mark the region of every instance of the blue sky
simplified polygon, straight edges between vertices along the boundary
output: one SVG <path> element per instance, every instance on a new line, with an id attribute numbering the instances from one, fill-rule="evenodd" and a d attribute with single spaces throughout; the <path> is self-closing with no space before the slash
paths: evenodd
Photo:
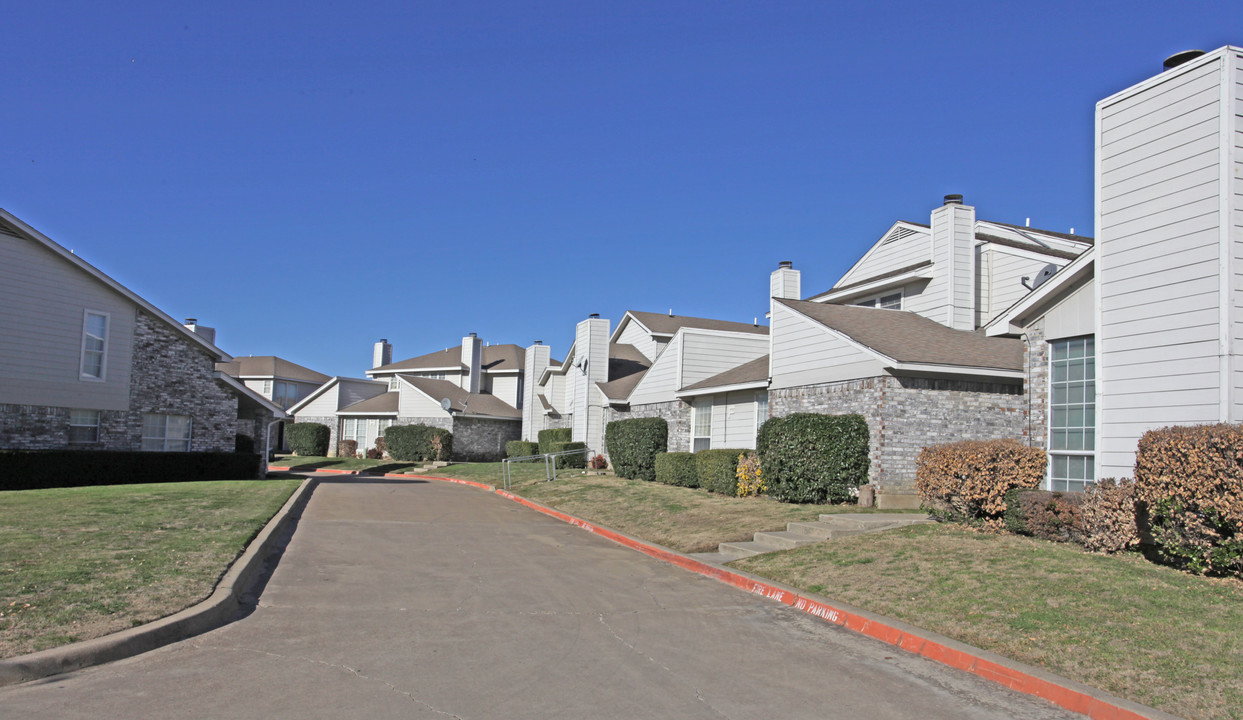
<path id="1" fill-rule="evenodd" d="M 1160 71 L 1162 59 L 1179 50 L 1243 43 L 1243 4 L 1232 2 L 623 2 L 320 2 L 106 3 L 6 2 L 0 73 L 7 91 L 0 123 L 0 205 L 173 315 L 216 327 L 221 348 L 236 355 L 276 354 L 328 374 L 358 376 L 368 367 L 374 341 L 389 338 L 399 359 L 455 345 L 470 331 L 493 343 L 546 342 L 562 358 L 577 322 L 595 311 L 616 322 L 627 308 L 747 321 L 765 312 L 768 274 L 783 259 L 802 271 L 804 295 L 828 289 L 896 219 L 923 221 L 947 193 L 962 193 L 983 219 L 1091 234 L 1093 113 L 1096 101 Z"/>

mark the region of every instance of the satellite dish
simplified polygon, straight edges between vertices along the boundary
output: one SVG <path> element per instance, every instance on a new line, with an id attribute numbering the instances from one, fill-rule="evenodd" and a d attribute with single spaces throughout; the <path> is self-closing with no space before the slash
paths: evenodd
<path id="1" fill-rule="evenodd" d="M 440 404 L 443 410 L 447 412 L 450 411 L 452 403 L 449 398 L 443 398 Z"/>
<path id="2" fill-rule="evenodd" d="M 1034 278 L 1024 277 L 1021 279 L 1021 283 L 1030 290 L 1034 290 L 1038 288 L 1056 273 L 1059 269 L 1057 265 L 1053 264 L 1048 264 L 1039 271 Z"/>

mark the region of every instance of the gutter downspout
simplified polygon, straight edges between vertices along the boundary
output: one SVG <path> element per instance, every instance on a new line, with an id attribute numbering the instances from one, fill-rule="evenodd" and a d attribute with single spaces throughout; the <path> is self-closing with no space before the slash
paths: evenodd
<path id="1" fill-rule="evenodd" d="M 268 423 L 264 435 L 264 446 L 261 458 L 261 479 L 266 479 L 269 469 L 269 461 L 271 445 L 271 431 L 276 424 L 283 422 L 283 419 L 275 419 Z"/>

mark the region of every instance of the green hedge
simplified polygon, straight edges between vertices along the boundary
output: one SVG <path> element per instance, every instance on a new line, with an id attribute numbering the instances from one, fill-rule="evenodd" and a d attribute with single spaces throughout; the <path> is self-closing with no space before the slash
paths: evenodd
<path id="1" fill-rule="evenodd" d="M 394 425 L 386 429 L 385 437 L 388 453 L 393 459 L 406 462 L 444 460 L 453 459 L 453 434 L 446 429 L 419 424 L 411 425 Z M 440 438 L 441 450 L 438 458 L 435 446 L 435 438 Z"/>
<path id="2" fill-rule="evenodd" d="M 538 443 L 526 441 L 519 440 L 515 441 L 506 441 L 506 458 L 527 457 L 540 454 Z M 522 462 L 538 462 L 538 458 L 533 460 L 527 460 Z"/>
<path id="3" fill-rule="evenodd" d="M 749 451 L 744 449 L 709 449 L 695 453 L 698 482 L 699 487 L 730 497 L 735 497 L 737 493 L 737 478 L 736 474 L 739 457 Z"/>
<path id="4" fill-rule="evenodd" d="M 672 453 L 658 453 L 654 459 L 654 470 L 656 482 L 674 486 L 689 487 L 699 487 L 699 482 L 696 466 L 696 458 L 694 454 L 683 452 L 674 452 Z"/>
<path id="5" fill-rule="evenodd" d="M 634 418 L 607 423 L 605 431 L 605 441 L 608 451 L 609 458 L 617 475 L 624 478 L 655 481 L 654 461 L 656 454 L 667 451 L 668 427 L 667 422 L 660 418 Z"/>
<path id="6" fill-rule="evenodd" d="M 142 452 L 136 451 L 55 450 L 51 451 L 0 451 L 0 490 L 18 490 L 66 487 L 194 481 L 255 479 L 259 477 L 260 455 L 231 452 Z"/>
<path id="7" fill-rule="evenodd" d="M 572 428 L 553 428 L 539 431 L 537 435 L 538 441 L 538 453 L 545 454 L 551 452 L 551 444 L 555 442 L 568 442 L 572 441 Z"/>
<path id="8" fill-rule="evenodd" d="M 327 456 L 329 447 L 330 427 L 319 423 L 294 423 L 286 426 L 286 439 L 291 450 L 295 455 L 304 456 Z"/>
<path id="9" fill-rule="evenodd" d="M 850 489 L 867 482 L 869 465 L 869 431 L 862 415 L 830 415 L 799 413 L 783 417 L 771 418 L 762 425 L 757 437 L 757 449 L 770 496 L 785 502 L 806 503 L 846 502 L 851 499 Z"/>
<path id="10" fill-rule="evenodd" d="M 557 468 L 575 468 L 579 469 L 586 468 L 586 452 L 576 454 L 556 457 L 555 460 Z M 586 444 L 582 442 L 566 441 L 557 441 L 549 443 L 549 452 L 554 453 L 573 450 L 586 450 Z"/>

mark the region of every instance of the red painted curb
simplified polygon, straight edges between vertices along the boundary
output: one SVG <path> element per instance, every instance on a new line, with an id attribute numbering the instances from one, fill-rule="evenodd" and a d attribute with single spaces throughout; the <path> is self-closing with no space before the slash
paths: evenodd
<path id="1" fill-rule="evenodd" d="M 287 471 L 291 470 L 291 467 L 279 466 L 269 465 L 267 470 L 272 470 Z"/>
<path id="2" fill-rule="evenodd" d="M 358 470 L 346 470 L 323 468 L 312 468 L 314 469 L 302 470 L 298 472 L 319 472 L 337 474 L 356 474 Z M 294 468 L 283 466 L 275 466 L 269 465 L 267 470 L 290 471 Z"/>
<path id="3" fill-rule="evenodd" d="M 517 503 L 627 547 L 693 572 L 715 579 L 746 591 L 772 599 L 830 622 L 924 657 L 976 675 L 1024 694 L 1039 697 L 1063 708 L 1085 715 L 1094 720 L 1149 720 L 1147 716 L 1073 689 L 941 644 L 882 623 L 747 577 L 724 568 L 708 564 L 666 549 L 643 542 L 544 506 L 506 491 L 481 483 L 444 477 L 393 475 L 392 476 L 444 481 L 486 489 Z"/>

